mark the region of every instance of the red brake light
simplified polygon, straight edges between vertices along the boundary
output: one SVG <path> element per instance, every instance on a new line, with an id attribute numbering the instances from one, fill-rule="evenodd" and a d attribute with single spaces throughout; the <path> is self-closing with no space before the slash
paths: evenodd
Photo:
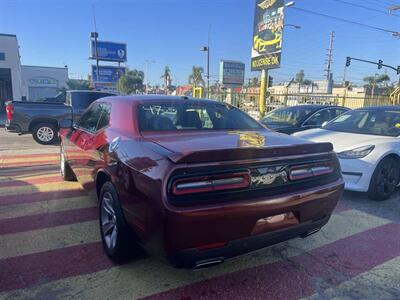
<path id="1" fill-rule="evenodd" d="M 291 169 L 289 173 L 289 176 L 290 180 L 298 180 L 322 175 L 331 174 L 335 172 L 335 168 L 333 164 L 334 163 L 320 163 L 318 164 L 314 164 L 301 166 L 297 166 Z"/>
<path id="2" fill-rule="evenodd" d="M 201 193 L 206 192 L 225 190 L 232 189 L 247 188 L 250 184 L 250 176 L 248 172 L 241 172 L 239 173 L 234 173 L 215 175 L 210 175 L 199 177 L 178 179 L 173 183 L 172 190 L 173 195 L 178 196 L 189 194 Z"/>
<path id="3" fill-rule="evenodd" d="M 7 119 L 10 121 L 12 120 L 14 111 L 14 108 L 12 104 L 8 104 L 7 103 L 6 108 Z"/>

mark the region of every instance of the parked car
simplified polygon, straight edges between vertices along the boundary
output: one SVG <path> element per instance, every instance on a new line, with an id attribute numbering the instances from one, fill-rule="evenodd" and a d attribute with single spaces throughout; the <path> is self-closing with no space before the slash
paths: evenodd
<path id="1" fill-rule="evenodd" d="M 338 161 L 330 143 L 311 143 L 289 136 L 283 136 L 269 130 L 237 108 L 220 102 L 179 97 L 149 95 L 145 96 L 111 97 L 100 99 L 92 104 L 73 128 L 69 127 L 72 122 L 62 122 L 60 153 L 61 174 L 65 180 L 78 179 L 89 194 L 98 196 L 101 237 L 104 249 L 110 258 L 119 261 L 127 256 L 129 242 L 132 237 L 151 254 L 166 258 L 176 267 L 199 268 L 220 263 L 226 259 L 299 236 L 305 237 L 317 231 L 326 224 L 342 193 L 344 184 L 341 175 Z"/>
<path id="2" fill-rule="evenodd" d="M 65 103 L 54 101 L 37 102 L 23 101 L 11 101 L 6 103 L 6 107 L 7 119 L 5 125 L 6 129 L 11 132 L 15 132 L 21 134 L 31 133 L 36 142 L 45 145 L 52 144 L 58 140 L 58 125 L 60 120 L 73 118 L 75 121 L 79 119 L 83 111 L 94 101 L 102 97 L 113 96 L 114 94 L 92 91 L 71 90 L 66 92 L 66 99 Z"/>
<path id="3" fill-rule="evenodd" d="M 293 106 L 275 109 L 266 115 L 261 121 L 262 124 L 275 131 L 282 133 L 289 134 L 313 128 L 318 128 L 322 126 L 322 124 L 333 119 L 349 110 L 348 108 L 338 106 L 320 105 L 301 105 L 297 106 Z"/>
<path id="4" fill-rule="evenodd" d="M 347 112 L 324 126 L 320 129 L 309 130 L 295 134 L 295 136 L 317 142 L 324 142 L 328 141 L 333 143 L 334 149 L 338 154 L 347 190 L 362 192 L 367 192 L 372 199 L 379 200 L 384 200 L 390 197 L 394 192 L 399 183 L 400 179 L 400 106 L 391 106 L 387 107 L 376 107 L 362 108 Z"/>

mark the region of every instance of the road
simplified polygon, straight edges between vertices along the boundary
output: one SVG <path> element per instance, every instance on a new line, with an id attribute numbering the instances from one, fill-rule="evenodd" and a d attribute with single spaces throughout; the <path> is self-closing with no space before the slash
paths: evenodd
<path id="1" fill-rule="evenodd" d="M 297 299 L 301 298 L 318 299 L 400 299 L 400 192 L 386 202 L 369 201 L 364 194 L 346 193 L 327 226 L 320 232 L 305 239 L 296 239 L 237 258 L 215 267 L 196 271 L 175 269 L 156 259 L 144 255 L 134 258 L 127 264 L 115 265 L 108 260 L 102 250 L 98 226 L 96 202 L 88 197 L 77 182 L 62 182 L 58 169 L 58 146 L 39 146 L 30 137 L 6 133 L 0 128 L 0 299 L 141 299 Z"/>

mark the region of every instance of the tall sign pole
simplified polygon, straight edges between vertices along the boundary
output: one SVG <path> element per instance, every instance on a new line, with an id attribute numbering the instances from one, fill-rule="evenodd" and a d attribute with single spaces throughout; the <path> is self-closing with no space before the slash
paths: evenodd
<path id="1" fill-rule="evenodd" d="M 251 61 L 251 71 L 261 71 L 261 79 L 259 105 L 260 114 L 261 118 L 265 113 L 266 92 L 268 87 L 268 69 L 280 68 L 283 30 L 284 24 L 284 9 L 285 5 L 284 0 L 255 0 L 255 12 L 253 34 L 253 39 Z"/>

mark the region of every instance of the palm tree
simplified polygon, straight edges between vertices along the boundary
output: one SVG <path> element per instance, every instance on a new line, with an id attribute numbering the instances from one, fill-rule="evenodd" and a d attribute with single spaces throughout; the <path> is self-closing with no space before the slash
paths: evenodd
<path id="1" fill-rule="evenodd" d="M 205 82 L 203 78 L 202 77 L 202 73 L 204 73 L 204 69 L 201 67 L 199 67 L 193 66 L 192 70 L 192 74 L 189 75 L 188 79 L 188 83 L 194 86 L 195 87 L 199 85 L 204 86 L 205 84 Z"/>
<path id="2" fill-rule="evenodd" d="M 171 71 L 169 67 L 167 66 L 165 66 L 163 75 L 160 77 L 164 79 L 165 94 L 168 94 L 169 86 L 170 88 L 171 78 Z"/>
<path id="3" fill-rule="evenodd" d="M 367 83 L 363 86 L 371 89 L 371 96 L 374 97 L 375 92 L 375 88 L 383 85 L 386 86 L 388 85 L 386 84 L 390 81 L 390 77 L 386 74 L 384 74 L 380 75 L 376 74 L 373 76 L 367 76 L 363 78 L 363 81 Z"/>

